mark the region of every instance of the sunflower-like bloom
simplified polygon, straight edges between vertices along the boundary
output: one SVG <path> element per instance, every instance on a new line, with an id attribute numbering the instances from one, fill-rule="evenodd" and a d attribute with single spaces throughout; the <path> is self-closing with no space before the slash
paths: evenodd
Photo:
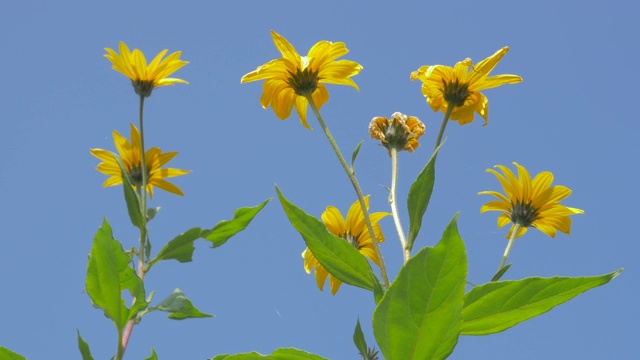
<path id="1" fill-rule="evenodd" d="M 338 209 L 332 206 L 328 206 L 321 217 L 328 230 L 335 235 L 340 237 L 352 244 L 359 252 L 380 267 L 380 262 L 375 252 L 370 234 L 367 228 L 364 216 L 359 201 L 355 201 L 348 210 L 346 221 Z M 342 283 L 341 281 L 331 275 L 317 260 L 311 251 L 308 248 L 303 251 L 304 265 L 305 271 L 310 274 L 313 268 L 318 287 L 322 292 L 327 276 L 329 276 L 331 293 L 335 295 Z M 370 218 L 376 238 L 379 243 L 384 241 L 384 236 L 378 222 L 383 218 L 391 214 L 384 212 L 370 213 Z M 367 210 L 369 209 L 369 195 L 364 198 Z"/>
<path id="2" fill-rule="evenodd" d="M 399 112 L 395 112 L 390 119 L 382 117 L 374 117 L 369 126 L 369 130 L 371 138 L 380 140 L 382 145 L 388 150 L 394 148 L 398 151 L 406 150 L 412 152 L 420 146 L 418 139 L 425 133 L 425 126 L 417 117 L 405 115 Z"/>
<path id="3" fill-rule="evenodd" d="M 484 125 L 488 124 L 488 99 L 479 91 L 500 86 L 506 84 L 512 84 L 522 82 L 522 77 L 515 75 L 505 75 L 487 76 L 508 51 L 509 47 L 504 47 L 474 66 L 470 57 L 457 63 L 454 67 L 439 65 L 426 65 L 411 73 L 411 80 L 419 80 L 423 82 L 421 90 L 434 112 L 441 111 L 446 114 L 449 106 L 454 106 L 449 120 L 457 120 L 461 126 L 474 121 L 474 111 L 485 119 Z"/>
<path id="4" fill-rule="evenodd" d="M 171 85 L 178 83 L 189 84 L 185 80 L 167 77 L 188 63 L 187 61 L 180 60 L 181 52 L 177 51 L 162 59 L 169 50 L 165 49 L 158 54 L 148 66 L 145 56 L 139 49 L 134 49 L 132 53 L 124 42 L 120 42 L 119 47 L 120 54 L 109 48 L 105 48 L 107 54 L 103 55 L 113 63 L 112 68 L 128 77 L 132 82 L 135 92 L 140 95 L 147 97 L 151 95 L 152 90 L 156 87 Z"/>
<path id="5" fill-rule="evenodd" d="M 487 169 L 487 172 L 493 173 L 500 182 L 504 191 L 504 195 L 495 191 L 482 191 L 477 194 L 483 194 L 492 195 L 500 199 L 483 204 L 479 212 L 494 211 L 503 212 L 498 218 L 498 227 L 502 227 L 511 222 L 512 226 L 507 236 L 509 239 L 515 226 L 520 225 L 516 238 L 524 234 L 531 225 L 554 239 L 557 230 L 570 235 L 571 220 L 568 215 L 583 214 L 583 210 L 562 205 L 560 201 L 568 197 L 571 193 L 570 189 L 562 185 L 551 186 L 554 178 L 552 172 L 544 171 L 535 176 L 532 181 L 527 170 L 522 166 L 513 161 L 517 169 L 517 178 L 509 168 L 499 165 L 494 166 L 501 170 L 502 174 L 492 169 Z"/>
<path id="6" fill-rule="evenodd" d="M 358 91 L 358 86 L 350 77 L 359 73 L 362 69 L 361 65 L 353 61 L 336 59 L 348 53 L 348 50 L 343 42 L 320 41 L 311 48 L 307 56 L 300 56 L 293 46 L 283 37 L 275 32 L 271 31 L 272 38 L 277 48 L 282 54 L 282 58 L 272 60 L 242 77 L 241 83 L 264 80 L 263 91 L 260 102 L 264 110 L 270 105 L 279 119 L 283 120 L 289 117 L 294 106 L 302 123 L 306 128 L 311 129 L 306 120 L 308 101 L 306 95 L 311 94 L 313 100 L 318 109 L 329 100 L 329 94 L 324 84 L 333 84 L 353 86 Z"/>
<path id="7" fill-rule="evenodd" d="M 178 187 L 163 179 L 187 174 L 191 171 L 171 168 L 161 168 L 179 153 L 173 152 L 162 153 L 160 148 L 156 147 L 152 147 L 146 151 L 145 156 L 147 170 L 147 182 L 146 189 L 152 199 L 154 186 L 174 194 L 181 195 L 185 195 Z M 115 145 L 131 183 L 136 188 L 142 184 L 141 159 L 141 147 L 140 134 L 137 128 L 131 123 L 131 142 L 114 130 L 113 135 Z M 112 152 L 101 149 L 90 149 L 92 155 L 103 161 L 96 168 L 100 172 L 110 176 L 103 184 L 103 187 L 113 186 L 122 184 L 122 175 L 121 170 Z"/>

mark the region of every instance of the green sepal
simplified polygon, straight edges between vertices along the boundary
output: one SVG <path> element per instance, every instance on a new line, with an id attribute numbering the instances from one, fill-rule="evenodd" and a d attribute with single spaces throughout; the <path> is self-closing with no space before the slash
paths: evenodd
<path id="1" fill-rule="evenodd" d="M 152 350 L 152 354 L 144 360 L 158 360 L 157 354 L 156 353 L 154 349 L 155 348 L 150 349 Z"/>
<path id="2" fill-rule="evenodd" d="M 376 339 L 386 360 L 429 359 L 442 359 L 447 357 L 453 350 L 457 343 L 462 320 L 460 316 L 464 300 L 465 281 L 467 274 L 467 262 L 464 244 L 457 231 L 456 215 L 447 227 L 439 243 L 434 247 L 426 247 L 417 253 L 404 265 L 373 313 L 373 328 Z"/>
<path id="3" fill-rule="evenodd" d="M 291 223 L 303 238 L 307 246 L 321 265 L 332 275 L 344 283 L 373 291 L 374 287 L 371 275 L 372 271 L 368 262 L 362 254 L 345 240 L 329 232 L 324 224 L 319 220 L 305 212 L 287 200 L 276 185 L 277 193 L 283 208 Z"/>
<path id="4" fill-rule="evenodd" d="M 366 358 L 367 351 L 368 349 L 367 345 L 366 340 L 362 331 L 360 323 L 358 318 L 356 326 L 354 331 L 353 338 L 354 343 L 357 349 L 358 349 L 364 360 L 368 360 Z"/>
<path id="5" fill-rule="evenodd" d="M 8 349 L 4 347 L 0 346 L 0 359 L 5 360 L 27 360 L 27 358 Z"/>
<path id="6" fill-rule="evenodd" d="M 540 315 L 584 292 L 593 288 L 606 284 L 621 273 L 623 269 L 608 274 L 591 277 L 556 277 L 548 278 L 532 277 L 514 281 L 508 281 L 492 282 L 474 287 L 466 296 L 462 316 L 461 335 L 486 335 L 500 332 L 536 316 Z"/>
<path id="7" fill-rule="evenodd" d="M 109 224 L 105 218 L 103 224 L 94 237 L 93 244 L 87 267 L 86 290 L 92 301 L 94 306 L 102 309 L 107 317 L 113 321 L 119 331 L 123 330 L 127 322 L 135 317 L 138 313 L 147 307 L 143 282 L 129 265 L 130 259 L 124 252 L 120 243 L 114 239 Z M 121 295 L 124 290 L 128 290 L 132 297 L 137 299 L 131 309 L 127 307 Z"/>
<path id="8" fill-rule="evenodd" d="M 408 194 L 407 203 L 409 218 L 409 229 L 406 248 L 411 251 L 416 238 L 421 228 L 424 215 L 426 211 L 433 191 L 435 180 L 435 166 L 438 152 L 445 142 L 443 141 L 434 151 L 430 159 L 418 176 L 412 185 Z"/>
<path id="9" fill-rule="evenodd" d="M 268 202 L 273 199 L 269 198 L 264 201 L 260 204 L 254 207 L 245 207 L 237 209 L 234 213 L 234 218 L 231 220 L 224 220 L 215 225 L 211 230 L 203 230 L 201 236 L 212 243 L 212 247 L 218 247 L 222 245 L 231 237 L 237 233 L 245 229 L 257 214 L 261 210 L 265 207 Z"/>
<path id="10" fill-rule="evenodd" d="M 198 318 L 215 317 L 211 314 L 204 313 L 197 309 L 180 289 L 176 288 L 172 293 L 159 304 L 148 308 L 143 315 L 145 315 L 150 312 L 157 310 L 170 313 L 168 318 L 176 320 L 181 320 L 189 318 Z"/>
<path id="11" fill-rule="evenodd" d="M 500 279 L 507 271 L 511 266 L 513 264 L 509 264 L 505 266 L 498 270 L 491 280 L 491 282 L 499 281 Z"/>
<path id="12" fill-rule="evenodd" d="M 112 153 L 121 170 L 124 195 L 126 203 L 129 216 L 131 221 L 133 225 L 141 229 L 145 224 L 144 219 L 140 210 L 140 206 L 138 197 L 133 188 L 130 182 L 129 177 L 125 169 L 119 156 L 114 153 Z M 142 194 L 146 197 L 145 189 L 142 189 Z"/>
<path id="13" fill-rule="evenodd" d="M 208 360 L 328 360 L 328 359 L 305 351 L 293 348 L 281 348 L 276 350 L 270 355 L 263 355 L 257 352 L 244 353 L 229 355 L 231 354 L 218 355 Z"/>
<path id="14" fill-rule="evenodd" d="M 77 335 L 78 347 L 80 352 L 82 356 L 82 360 L 94 360 L 93 356 L 91 354 L 88 343 L 84 341 L 84 340 L 81 336 L 79 330 L 77 330 Z"/>
<path id="15" fill-rule="evenodd" d="M 361 147 L 364 141 L 365 140 L 361 140 L 358 144 L 354 150 L 352 154 L 351 161 L 351 168 L 353 172 L 355 161 L 359 153 Z"/>
<path id="16" fill-rule="evenodd" d="M 188 262 L 192 261 L 192 256 L 195 249 L 193 242 L 201 237 L 202 229 L 198 227 L 194 227 L 177 236 L 166 244 L 160 251 L 154 259 L 149 262 L 149 268 L 159 261 L 164 260 L 174 259 L 180 262 Z"/>

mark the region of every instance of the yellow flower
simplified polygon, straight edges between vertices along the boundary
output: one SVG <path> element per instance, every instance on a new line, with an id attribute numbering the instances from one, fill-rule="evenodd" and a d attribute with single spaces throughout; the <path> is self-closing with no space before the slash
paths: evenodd
<path id="1" fill-rule="evenodd" d="M 270 105 L 279 119 L 283 120 L 289 117 L 294 106 L 302 123 L 306 128 L 311 129 L 306 120 L 308 101 L 305 95 L 311 94 L 314 102 L 318 109 L 329 100 L 329 94 L 324 84 L 333 84 L 353 86 L 358 91 L 358 87 L 350 77 L 359 73 L 362 69 L 361 65 L 353 61 L 336 59 L 348 53 L 346 46 L 341 42 L 320 41 L 311 48 L 307 56 L 300 56 L 292 45 L 284 37 L 271 30 L 272 37 L 277 48 L 282 54 L 282 58 L 272 60 L 242 77 L 241 83 L 263 80 L 263 93 L 260 99 L 261 106 L 265 109 Z"/>
<path id="2" fill-rule="evenodd" d="M 425 133 L 425 126 L 417 117 L 405 115 L 399 112 L 395 112 L 389 120 L 383 117 L 374 117 L 369 126 L 369 130 L 371 138 L 378 139 L 386 149 L 394 148 L 398 151 L 406 150 L 412 152 L 420 146 L 418 139 Z"/>
<path id="3" fill-rule="evenodd" d="M 322 216 L 322 220 L 331 233 L 344 239 L 354 246 L 359 252 L 380 267 L 380 262 L 374 250 L 371 237 L 366 225 L 365 219 L 359 201 L 355 201 L 348 210 L 346 221 L 338 209 L 332 206 L 328 206 Z M 302 254 L 304 261 L 304 267 L 306 272 L 310 274 L 313 268 L 318 287 L 322 292 L 327 276 L 329 276 L 331 293 L 335 295 L 342 283 L 341 281 L 331 275 L 317 260 L 310 250 L 307 247 Z M 370 219 L 372 223 L 377 241 L 384 242 L 384 236 L 378 222 L 383 218 L 391 214 L 384 212 L 370 213 Z M 364 198 L 367 209 L 369 209 L 369 195 Z"/>
<path id="4" fill-rule="evenodd" d="M 146 151 L 145 158 L 147 170 L 147 176 L 148 182 L 146 188 L 151 198 L 153 195 L 153 188 L 154 186 L 174 194 L 181 195 L 185 195 L 178 187 L 163 179 L 187 174 L 191 171 L 171 168 L 161 168 L 179 153 L 175 152 L 162 153 L 160 148 L 156 147 L 152 147 Z M 135 187 L 140 186 L 142 182 L 141 161 L 141 149 L 140 134 L 137 128 L 131 123 L 131 143 L 116 131 L 113 132 L 114 142 L 131 183 Z M 90 149 L 91 154 L 103 161 L 97 167 L 98 171 L 110 176 L 104 183 L 102 187 L 114 186 L 122 183 L 121 170 L 112 152 L 100 149 Z"/>
<path id="5" fill-rule="evenodd" d="M 120 72 L 131 79 L 135 92 L 146 97 L 150 96 L 152 91 L 155 87 L 171 85 L 178 83 L 189 84 L 185 80 L 167 77 L 188 63 L 187 61 L 180 60 L 181 52 L 179 51 L 172 53 L 167 58 L 162 59 L 168 50 L 164 49 L 147 65 L 144 54 L 138 49 L 134 49 L 132 53 L 124 42 L 120 42 L 119 47 L 120 54 L 109 48 L 104 49 L 108 52 L 104 56 L 111 61 L 114 70 Z"/>
<path id="6" fill-rule="evenodd" d="M 449 106 L 454 106 L 450 120 L 456 120 L 462 125 L 473 122 L 475 111 L 484 118 L 486 126 L 488 119 L 488 99 L 479 91 L 500 86 L 506 84 L 512 84 L 522 82 L 522 77 L 515 75 L 505 75 L 487 76 L 508 51 L 509 47 L 504 47 L 475 66 L 469 58 L 459 62 L 453 67 L 441 65 L 426 65 L 411 73 L 411 80 L 421 79 L 422 83 L 422 92 L 434 112 L 441 111 L 445 114 Z"/>
<path id="7" fill-rule="evenodd" d="M 516 238 L 524 234 L 531 225 L 553 238 L 558 230 L 566 234 L 570 234 L 571 220 L 568 215 L 583 214 L 583 210 L 562 205 L 560 201 L 568 197 L 571 193 L 570 189 L 562 185 L 551 186 L 553 179 L 553 173 L 546 171 L 540 172 L 532 181 L 527 170 L 522 166 L 513 161 L 513 163 L 517 168 L 518 177 L 516 178 L 512 171 L 504 166 L 498 165 L 494 166 L 501 170 L 503 175 L 492 169 L 486 169 L 495 175 L 502 185 L 505 195 L 495 191 L 482 191 L 477 194 L 493 195 L 499 199 L 485 204 L 481 207 L 480 212 L 493 211 L 501 211 L 502 213 L 498 218 L 498 227 L 502 227 L 511 222 L 512 226 L 507 236 L 509 239 L 516 224 L 520 225 Z"/>

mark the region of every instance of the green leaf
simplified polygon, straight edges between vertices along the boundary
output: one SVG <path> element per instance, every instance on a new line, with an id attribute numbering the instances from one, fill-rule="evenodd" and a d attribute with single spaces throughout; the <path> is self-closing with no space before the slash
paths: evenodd
<path id="1" fill-rule="evenodd" d="M 371 275 L 372 279 L 373 287 L 374 298 L 376 305 L 381 301 L 385 292 L 385 291 L 382 285 L 376 275 L 375 275 L 372 270 Z"/>
<path id="2" fill-rule="evenodd" d="M 158 358 L 156 353 L 154 349 L 152 347 L 152 354 L 147 358 L 144 360 L 158 360 Z"/>
<path id="3" fill-rule="evenodd" d="M 414 256 L 404 265 L 396 279 L 386 292 L 373 314 L 373 328 L 376 339 L 386 360 L 431 359 L 443 359 L 451 353 L 457 343 L 461 324 L 460 314 L 462 309 L 464 298 L 465 281 L 467 274 L 467 262 L 464 244 L 457 231 L 456 215 L 446 229 L 440 242 L 434 247 L 426 247 Z"/>
<path id="4" fill-rule="evenodd" d="M 149 208 L 148 207 L 146 217 L 147 215 L 147 222 L 153 220 L 157 213 L 160 211 L 161 207 L 156 207 L 154 208 Z"/>
<path id="5" fill-rule="evenodd" d="M 273 360 L 328 360 L 326 358 L 297 349 L 293 348 L 281 348 L 276 350 L 270 355 L 263 355 L 256 352 L 245 353 L 229 355 L 230 354 L 218 355 L 209 360 L 266 360 L 264 359 Z"/>
<path id="6" fill-rule="evenodd" d="M 12 351 L 4 347 L 0 346 L 0 359 L 5 360 L 27 360 L 27 358 Z"/>
<path id="7" fill-rule="evenodd" d="M 503 267 L 498 271 L 497 272 L 491 280 L 492 282 L 499 281 L 500 279 L 506 272 L 511 266 L 513 264 L 509 264 Z"/>
<path id="8" fill-rule="evenodd" d="M 143 282 L 129 265 L 130 259 L 124 252 L 120 243 L 113 238 L 111 228 L 105 218 L 103 224 L 95 235 L 87 267 L 86 290 L 94 305 L 102 309 L 107 317 L 113 321 L 120 332 L 129 320 L 135 317 L 138 312 L 146 308 L 145 294 Z M 126 307 L 121 295 L 124 290 L 128 290 L 136 300 L 131 309 Z"/>
<path id="9" fill-rule="evenodd" d="M 154 259 L 150 261 L 150 266 L 151 266 L 161 260 L 165 260 L 174 259 L 184 263 L 192 261 L 192 256 L 195 249 L 193 242 L 201 237 L 202 229 L 198 227 L 194 227 L 179 235 L 167 243 Z"/>
<path id="10" fill-rule="evenodd" d="M 203 230 L 201 236 L 207 240 L 212 242 L 214 248 L 222 245 L 231 237 L 237 233 L 245 229 L 260 210 L 262 210 L 268 202 L 273 199 L 269 198 L 264 201 L 260 204 L 254 207 L 245 207 L 237 209 L 234 214 L 234 218 L 231 220 L 224 220 L 215 225 L 213 229 L 209 230 Z"/>
<path id="11" fill-rule="evenodd" d="M 287 200 L 276 185 L 276 189 L 283 208 L 293 226 L 302 236 L 306 244 L 316 258 L 324 268 L 335 277 L 345 283 L 373 291 L 374 287 L 371 275 L 372 271 L 365 257 L 361 254 L 353 246 L 343 239 L 330 233 L 322 222 L 314 217 L 305 213 L 305 212 Z"/>
<path id="12" fill-rule="evenodd" d="M 435 151 L 430 159 L 412 185 L 408 194 L 407 202 L 409 218 L 409 231 L 407 241 L 407 249 L 412 250 L 416 238 L 421 228 L 424 215 L 427 209 L 433 189 L 435 181 L 435 166 L 438 152 L 444 143 L 443 141 Z"/>
<path id="13" fill-rule="evenodd" d="M 214 315 L 201 312 L 197 309 L 180 289 L 176 288 L 173 292 L 158 305 L 150 307 L 146 312 L 147 313 L 156 310 L 170 313 L 169 318 L 176 320 L 181 320 L 189 318 L 197 318 L 214 317 Z"/>
<path id="14" fill-rule="evenodd" d="M 361 140 L 354 150 L 352 154 L 351 163 L 351 168 L 353 171 L 354 164 L 364 140 Z"/>
<path id="15" fill-rule="evenodd" d="M 77 333 L 78 347 L 81 353 L 82 357 L 83 360 L 94 360 L 94 359 L 91 354 L 88 343 L 84 341 L 80 334 L 79 330 L 77 330 Z"/>
<path id="16" fill-rule="evenodd" d="M 462 322 L 461 335 L 486 335 L 501 332 L 517 324 L 544 313 L 586 291 L 609 282 L 621 273 L 622 269 L 615 272 L 599 276 L 589 277 L 556 277 L 548 278 L 532 277 L 515 281 L 492 282 L 474 287 L 466 296 L 462 316 Z"/>
<path id="17" fill-rule="evenodd" d="M 356 327 L 354 331 L 353 338 L 354 343 L 362 356 L 364 360 L 368 360 L 366 358 L 367 350 L 367 346 L 365 338 L 360 325 L 359 318 L 357 321 Z"/>
<path id="18" fill-rule="evenodd" d="M 141 228 L 146 225 L 144 219 L 140 210 L 140 206 L 138 198 L 129 180 L 129 177 L 124 166 L 119 156 L 112 153 L 121 170 L 124 193 L 126 203 L 129 216 L 132 223 L 135 227 Z"/>

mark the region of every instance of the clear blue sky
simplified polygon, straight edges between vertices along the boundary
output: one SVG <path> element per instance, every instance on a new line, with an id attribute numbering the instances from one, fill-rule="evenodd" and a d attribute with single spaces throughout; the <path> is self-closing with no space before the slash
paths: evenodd
<path id="1" fill-rule="evenodd" d="M 136 244 L 136 232 L 126 216 L 121 187 L 101 189 L 105 176 L 94 169 L 99 161 L 90 155 L 89 148 L 113 149 L 112 130 L 128 135 L 128 123 L 136 121 L 137 99 L 126 77 L 112 70 L 102 48 L 116 48 L 121 40 L 151 57 L 163 49 L 180 50 L 189 64 L 175 75 L 191 84 L 158 89 L 146 103 L 146 139 L 148 145 L 181 152 L 170 165 L 194 171 L 173 181 L 187 194 L 183 198 L 158 191 L 151 204 L 163 208 L 149 228 L 155 249 L 191 226 L 209 227 L 232 216 L 234 210 L 275 196 L 275 182 L 289 199 L 316 217 L 330 204 L 345 212 L 356 197 L 314 118 L 309 119 L 314 131 L 304 129 L 295 116 L 283 122 L 259 106 L 261 83 L 240 84 L 241 76 L 279 55 L 269 35 L 272 28 L 288 39 L 304 55 L 317 40 L 343 41 L 351 51 L 345 58 L 361 63 L 365 69 L 354 78 L 361 90 L 329 85 L 331 99 L 321 110 L 344 152 L 349 154 L 360 140 L 365 140 L 357 165 L 360 182 L 375 211 L 387 211 L 386 192 L 390 166 L 386 151 L 368 138 L 367 125 L 373 116 L 389 116 L 396 111 L 419 117 L 428 128 L 415 154 L 400 153 L 400 205 L 404 208 L 407 189 L 428 158 L 443 114 L 433 114 L 420 91 L 420 83 L 409 81 L 409 73 L 424 64 L 453 64 L 469 56 L 477 63 L 506 44 L 512 49 L 492 73 L 521 75 L 525 82 L 485 91 L 490 101 L 489 125 L 483 128 L 481 118 L 463 127 L 451 122 L 438 164 L 436 187 L 417 246 L 434 245 L 454 213 L 460 211 L 459 228 L 467 247 L 471 282 L 489 281 L 506 246 L 505 229 L 496 229 L 496 213 L 479 214 L 479 207 L 490 198 L 475 195 L 480 190 L 499 190 L 498 182 L 484 169 L 517 161 L 532 172 L 553 171 L 556 181 L 575 192 L 563 203 L 586 210 L 573 218 L 572 234 L 550 238 L 535 230 L 516 242 L 510 261 L 514 264 L 506 277 L 598 275 L 625 268 L 619 278 L 543 315 L 500 334 L 484 337 L 462 337 L 451 359 L 630 359 L 638 357 L 638 241 L 635 229 L 639 199 L 637 87 L 639 80 L 638 5 L 632 1 L 608 2 L 585 1 L 399 2 L 210 2 L 187 5 L 167 1 L 63 2 L 37 2 L 0 4 L 1 64 L 0 221 L 2 230 L 0 254 L 0 344 L 33 359 L 77 359 L 76 328 L 81 331 L 97 359 L 106 359 L 115 352 L 116 330 L 83 292 L 87 258 L 94 234 L 106 215 L 125 249 Z M 272 201 L 246 230 L 219 249 L 198 241 L 193 263 L 164 262 L 152 269 L 145 285 L 159 300 L 179 286 L 201 310 L 215 314 L 217 318 L 171 321 L 162 313 L 150 314 L 134 330 L 127 359 L 144 359 L 153 346 L 161 359 L 202 359 L 218 354 L 255 350 L 267 354 L 279 347 L 297 347 L 334 359 L 357 359 L 351 337 L 359 316 L 369 343 L 374 342 L 370 319 L 375 302 L 369 292 L 344 285 L 336 296 L 317 290 L 313 277 L 303 272 L 301 253 L 306 246 L 287 220 L 278 201 Z M 382 246 L 392 276 L 398 273 L 402 257 L 390 217 L 381 222 L 389 241 Z"/>

